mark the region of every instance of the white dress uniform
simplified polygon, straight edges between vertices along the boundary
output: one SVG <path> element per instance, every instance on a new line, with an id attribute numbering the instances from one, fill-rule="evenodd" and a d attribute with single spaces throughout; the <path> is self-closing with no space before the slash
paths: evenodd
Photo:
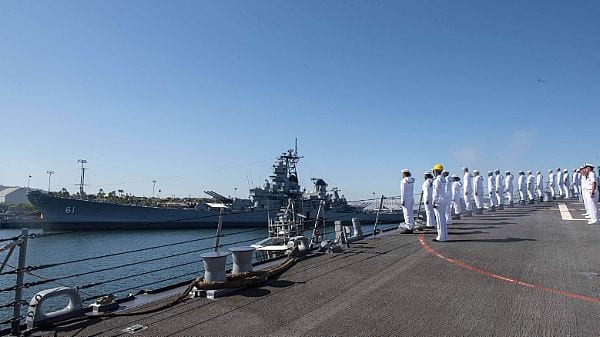
<path id="1" fill-rule="evenodd" d="M 444 177 L 446 184 L 445 183 L 446 199 L 446 207 L 445 211 L 446 225 L 450 225 L 453 223 L 452 216 L 452 205 L 451 201 L 452 195 L 452 181 L 447 171 L 444 171 L 442 175 L 446 174 Z"/>
<path id="2" fill-rule="evenodd" d="M 536 176 L 536 192 L 537 196 L 540 201 L 543 201 L 544 185 L 543 187 L 544 182 L 543 179 L 543 175 L 540 173 L 542 172 L 538 172 Z"/>
<path id="3" fill-rule="evenodd" d="M 563 177 L 562 170 L 559 169 L 561 168 L 558 168 L 556 174 L 556 190 L 557 196 L 563 196 Z"/>
<path id="4" fill-rule="evenodd" d="M 495 196 L 496 187 L 495 184 L 495 179 L 493 175 L 491 175 L 491 172 L 488 172 L 488 177 L 487 181 L 488 187 L 488 192 L 490 203 L 490 209 L 495 210 L 497 200 Z"/>
<path id="5" fill-rule="evenodd" d="M 473 182 L 470 173 L 466 171 L 463 177 L 463 184 L 464 196 L 463 194 L 465 205 L 466 211 L 467 213 L 473 211 L 471 201 L 472 196 Z"/>
<path id="6" fill-rule="evenodd" d="M 552 199 L 555 199 L 556 197 L 556 188 L 555 175 L 550 169 L 548 178 L 549 180 L 549 185 Z"/>
<path id="7" fill-rule="evenodd" d="M 581 195 L 581 174 L 579 170 L 576 170 L 574 174 L 573 175 L 573 180 L 574 190 L 578 197 L 579 196 Z"/>
<path id="8" fill-rule="evenodd" d="M 596 174 L 592 171 L 590 171 L 587 177 L 582 174 L 582 192 L 585 208 L 590 217 L 588 224 L 598 224 L 598 212 L 597 208 L 598 196 L 597 185 L 595 191 L 593 188 L 593 183 L 597 181 Z M 592 198 L 592 191 L 595 194 Z"/>
<path id="9" fill-rule="evenodd" d="M 432 197 L 433 182 L 431 178 L 426 178 L 422 184 L 423 198 L 425 204 L 426 222 L 426 227 L 430 228 L 435 227 L 435 220 L 433 208 Z"/>
<path id="10" fill-rule="evenodd" d="M 454 181 L 452 184 L 452 206 L 454 210 L 454 214 L 459 215 L 461 214 L 461 201 L 462 183 L 459 181 Z"/>
<path id="11" fill-rule="evenodd" d="M 570 193 L 569 189 L 570 185 L 569 180 L 570 182 L 569 175 L 569 174 L 567 170 L 564 170 L 563 173 L 563 196 L 566 198 L 570 198 Z"/>
<path id="12" fill-rule="evenodd" d="M 473 177 L 473 190 L 475 201 L 475 205 L 477 209 L 479 212 L 483 209 L 484 195 L 484 188 L 483 183 L 484 179 L 481 175 L 477 175 Z"/>
<path id="13" fill-rule="evenodd" d="M 500 209 L 502 209 L 504 205 L 504 179 L 499 170 L 496 171 L 495 181 L 496 193 L 495 191 L 497 201 L 497 205 L 498 205 Z"/>
<path id="14" fill-rule="evenodd" d="M 433 182 L 433 187 L 432 196 L 437 229 L 437 235 L 436 240 L 441 241 L 447 241 L 447 229 L 445 213 L 447 200 L 446 199 L 446 182 L 444 176 L 438 175 Z"/>
<path id="15" fill-rule="evenodd" d="M 415 178 L 411 177 L 404 177 L 401 182 L 400 187 L 400 192 L 402 209 L 405 222 L 405 228 L 409 230 L 413 230 L 415 226 L 413 213 L 414 209 L 414 184 Z"/>
<path id="16" fill-rule="evenodd" d="M 532 175 L 531 171 L 528 172 L 527 181 L 527 191 L 529 203 L 533 203 L 534 202 L 535 186 L 535 180 L 533 175 Z"/>
<path id="17" fill-rule="evenodd" d="M 526 182 L 526 178 L 522 170 L 519 174 L 518 183 L 517 181 L 520 200 L 520 203 L 525 203 L 527 199 L 526 198 L 527 189 Z"/>
<path id="18" fill-rule="evenodd" d="M 513 203 L 513 189 L 514 191 L 513 182 L 514 178 L 513 175 L 508 172 L 507 173 L 509 173 L 506 175 L 505 182 L 505 189 L 509 205 L 512 205 Z"/>

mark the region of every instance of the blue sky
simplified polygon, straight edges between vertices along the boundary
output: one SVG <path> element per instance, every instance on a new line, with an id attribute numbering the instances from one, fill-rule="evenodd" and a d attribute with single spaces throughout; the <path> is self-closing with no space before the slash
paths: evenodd
<path id="1" fill-rule="evenodd" d="M 2 158 L 0 185 L 26 185 L 28 173 L 33 187 L 47 188 L 47 170 L 55 170 L 51 186 L 75 191 L 79 176 L 77 158 L 89 160 L 88 191 L 123 189 L 138 195 L 150 195 L 154 178 L 163 195 L 196 196 L 209 188 L 230 195 L 246 196 L 250 180 L 256 186 L 270 174 L 271 161 L 298 138 L 303 159 L 299 166 L 301 181 L 308 189 L 311 177 L 323 177 L 352 200 L 378 194 L 397 194 L 401 168 L 409 168 L 419 175 L 438 161 L 455 172 L 463 165 L 481 169 L 542 170 L 559 166 L 573 167 L 585 161 L 600 163 L 597 144 L 600 109 L 600 5 L 597 1 L 411 1 L 118 1 L 0 1 L 0 102 Z"/>

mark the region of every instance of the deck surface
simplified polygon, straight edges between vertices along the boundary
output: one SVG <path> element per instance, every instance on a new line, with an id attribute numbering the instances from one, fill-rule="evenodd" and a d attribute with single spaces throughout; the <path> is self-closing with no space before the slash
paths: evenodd
<path id="1" fill-rule="evenodd" d="M 570 201 L 544 203 L 509 209 L 463 219 L 450 226 L 448 243 L 433 242 L 434 234 L 401 235 L 396 232 L 356 243 L 343 253 L 322 255 L 299 262 L 279 278 L 260 288 L 246 290 L 215 301 L 204 299 L 189 300 L 166 310 L 147 315 L 92 320 L 56 330 L 58 336 L 132 336 L 120 330 L 139 323 L 148 328 L 133 335 L 144 336 L 512 336 L 600 336 L 600 226 L 591 226 L 582 220 L 582 204 Z M 565 205 L 572 220 L 564 220 L 566 209 L 559 210 L 559 203 Z M 155 302 L 144 309 L 161 304 Z"/>

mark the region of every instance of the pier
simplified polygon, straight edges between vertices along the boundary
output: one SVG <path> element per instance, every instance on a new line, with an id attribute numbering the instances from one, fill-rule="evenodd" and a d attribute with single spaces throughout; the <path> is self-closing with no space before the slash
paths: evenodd
<path id="1" fill-rule="evenodd" d="M 256 288 L 246 289 L 216 300 L 191 299 L 164 310 L 139 316 L 94 319 L 52 329 L 59 336 L 130 336 L 125 330 L 133 325 L 134 335 L 151 336 L 592 336 L 600 334 L 600 267 L 598 247 L 600 240 L 600 227 L 587 225 L 582 216 L 582 204 L 574 201 L 558 201 L 518 207 L 463 219 L 449 226 L 449 243 L 433 242 L 434 234 L 429 232 L 406 235 L 393 231 L 354 243 L 340 254 L 318 254 L 300 261 L 278 278 Z M 145 310 L 157 307 L 169 301 L 165 299 L 136 309 Z"/>

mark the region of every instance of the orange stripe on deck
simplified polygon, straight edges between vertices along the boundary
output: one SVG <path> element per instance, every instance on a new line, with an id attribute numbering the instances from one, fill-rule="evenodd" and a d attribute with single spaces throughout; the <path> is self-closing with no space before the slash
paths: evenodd
<path id="1" fill-rule="evenodd" d="M 541 285 L 533 284 L 489 272 L 476 267 L 461 261 L 456 260 L 445 256 L 439 253 L 429 246 L 425 240 L 425 236 L 421 233 L 418 238 L 420 245 L 430 254 L 460 267 L 474 272 L 488 277 L 509 283 L 521 286 L 535 289 L 546 292 L 581 300 L 596 303 L 600 303 L 600 299 L 577 294 L 561 290 L 548 287 Z"/>

